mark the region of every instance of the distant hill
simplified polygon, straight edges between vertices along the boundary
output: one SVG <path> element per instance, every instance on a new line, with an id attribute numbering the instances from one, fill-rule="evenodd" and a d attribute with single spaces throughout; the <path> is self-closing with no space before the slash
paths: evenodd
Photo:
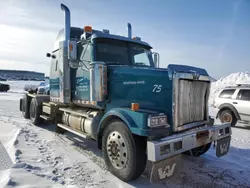
<path id="1" fill-rule="evenodd" d="M 45 74 L 40 72 L 29 71 L 23 70 L 1 70 L 0 68 L 0 80 L 31 80 L 35 80 L 33 81 L 38 80 L 36 81 L 44 80 Z"/>

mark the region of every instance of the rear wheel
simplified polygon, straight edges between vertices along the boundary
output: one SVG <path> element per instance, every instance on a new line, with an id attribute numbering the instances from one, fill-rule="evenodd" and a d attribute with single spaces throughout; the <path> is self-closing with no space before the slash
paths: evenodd
<path id="1" fill-rule="evenodd" d="M 204 154 L 210 149 L 211 145 L 211 143 L 208 143 L 208 144 L 195 148 L 190 150 L 186 152 L 184 152 L 184 154 L 196 157 L 200 156 Z"/>
<path id="2" fill-rule="evenodd" d="M 40 117 L 42 110 L 42 106 L 38 104 L 37 100 L 35 99 L 37 98 L 32 98 L 30 105 L 30 118 L 31 122 L 35 125 L 38 125 L 42 123 L 42 119 Z"/>
<path id="3" fill-rule="evenodd" d="M 120 179 L 124 181 L 130 181 L 136 179 L 141 176 L 146 166 L 147 159 L 146 150 L 146 138 L 135 135 L 132 135 L 128 128 L 127 128 L 126 124 L 118 120 L 112 122 L 105 128 L 104 133 L 102 139 L 102 150 L 104 154 L 104 160 L 108 170 Z"/>
<path id="4" fill-rule="evenodd" d="M 24 95 L 24 96 L 22 100 L 22 113 L 24 118 L 29 119 L 30 118 L 29 109 L 29 100 L 27 96 L 28 95 Z"/>
<path id="5" fill-rule="evenodd" d="M 223 110 L 220 114 L 220 119 L 222 123 L 231 123 L 231 126 L 235 126 L 237 122 L 237 119 L 233 112 L 230 110 Z"/>

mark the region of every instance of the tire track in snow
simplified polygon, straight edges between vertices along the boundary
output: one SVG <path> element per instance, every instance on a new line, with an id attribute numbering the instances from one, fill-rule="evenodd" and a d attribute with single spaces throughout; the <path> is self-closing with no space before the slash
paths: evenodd
<path id="1" fill-rule="evenodd" d="M 65 160 L 66 156 L 63 155 L 66 153 L 57 154 L 53 148 L 64 148 L 64 150 L 69 150 L 69 148 L 64 146 L 63 142 L 59 141 L 55 138 L 49 141 L 39 138 L 39 133 L 38 135 L 37 130 L 32 130 L 39 128 L 32 125 L 28 123 L 28 124 L 20 126 L 18 122 L 11 118 L 11 123 L 16 124 L 21 128 L 18 138 L 18 142 L 25 142 L 27 146 L 33 147 L 37 149 L 40 154 L 40 158 L 35 162 L 39 165 L 37 166 L 34 164 L 29 164 L 29 162 L 25 162 L 25 159 L 22 158 L 22 154 L 21 152 L 16 156 L 18 164 L 13 168 L 23 168 L 27 171 L 32 173 L 36 175 L 62 184 L 63 185 L 76 185 L 81 187 L 84 186 L 96 186 L 101 187 L 101 184 L 109 182 L 105 178 L 105 171 L 104 176 L 91 168 L 87 168 L 86 165 L 89 161 L 75 161 L 71 162 L 72 166 L 68 166 L 64 164 Z M 45 171 L 47 170 L 38 166 L 45 166 L 47 165 L 51 171 L 47 172 Z M 100 179 L 100 181 L 96 181 L 96 179 Z M 65 152 L 70 154 L 70 151 Z M 66 160 L 70 161 L 70 159 L 66 159 Z"/>

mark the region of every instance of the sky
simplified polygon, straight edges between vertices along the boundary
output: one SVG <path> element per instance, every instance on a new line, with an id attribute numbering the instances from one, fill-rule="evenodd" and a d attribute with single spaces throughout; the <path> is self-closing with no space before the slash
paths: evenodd
<path id="1" fill-rule="evenodd" d="M 154 48 L 152 49 L 160 54 L 160 67 L 166 68 L 168 64 L 179 64 L 195 66 L 205 68 L 211 76 L 217 79 L 228 75 L 235 72 L 250 71 L 250 0 L 188 0 L 159 0 L 155 1 L 149 0 L 76 0 L 72 1 L 68 0 L 0 0 L 0 69 L 28 70 L 42 72 L 49 76 L 50 61 L 45 55 L 52 50 L 57 33 L 64 25 L 64 15 L 60 8 L 60 2 L 65 4 L 71 9 L 71 20 L 72 26 L 84 27 L 86 25 L 90 25 L 96 29 L 109 29 L 112 34 L 127 36 L 126 26 L 129 21 L 132 26 L 132 35 L 141 37 L 143 41 L 147 42 Z"/>

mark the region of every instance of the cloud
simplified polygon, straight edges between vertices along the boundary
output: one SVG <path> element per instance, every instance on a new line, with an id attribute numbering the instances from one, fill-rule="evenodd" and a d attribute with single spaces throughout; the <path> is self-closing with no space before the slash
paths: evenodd
<path id="1" fill-rule="evenodd" d="M 34 70 L 33 66 L 37 66 L 41 72 L 49 73 L 49 59 L 45 57 L 46 52 L 51 52 L 58 30 L 62 28 L 64 24 L 64 20 L 63 13 L 60 8 L 61 1 L 69 6 L 71 13 L 72 26 L 84 27 L 84 25 L 90 25 L 97 29 L 109 29 L 111 34 L 127 35 L 126 24 L 130 19 L 132 26 L 133 36 L 137 35 L 154 47 L 154 51 L 160 52 L 162 67 L 167 67 L 168 63 L 191 65 L 201 67 L 206 69 L 215 77 L 219 77 L 223 74 L 225 75 L 232 71 L 238 71 L 232 65 L 235 60 L 242 61 L 242 67 L 246 69 L 246 63 L 249 56 L 243 56 L 241 55 L 248 46 L 247 43 L 242 51 L 242 43 L 234 33 L 238 30 L 242 31 L 240 38 L 244 43 L 247 36 L 249 37 L 249 28 L 244 30 L 242 25 L 235 27 L 237 15 L 240 17 L 239 13 L 241 6 L 241 1 L 235 1 L 231 7 L 233 14 L 232 19 L 230 19 L 230 8 L 226 19 L 214 18 L 203 20 L 196 16 L 192 21 L 188 18 L 183 18 L 179 13 L 177 17 L 171 17 L 163 18 L 168 14 L 155 12 L 151 19 L 144 16 L 149 13 L 146 8 L 137 15 L 137 7 L 133 5 L 133 9 L 127 9 L 130 5 L 121 8 L 119 3 L 115 1 L 108 6 L 106 1 L 76 1 L 77 3 L 65 0 L 45 0 L 41 1 L 37 0 L 27 0 L 23 1 L 15 0 L 0 1 L 0 29 L 1 33 L 0 38 L 1 43 L 0 48 L 0 68 L 9 66 L 9 69 L 16 68 L 23 64 L 27 69 Z M 235 42 L 238 42 L 238 50 L 240 54 L 235 53 Z M 175 12 L 171 7 L 169 11 Z M 88 6 L 85 6 L 87 2 Z"/>
<path id="2" fill-rule="evenodd" d="M 37 63 L 33 63 L 33 64 L 29 62 L 15 60 L 3 59 L 2 58 L 3 62 L 2 60 L 0 64 L 1 65 L 1 69 L 10 69 L 10 66 L 12 70 L 27 70 L 41 72 L 46 73 L 47 76 L 49 74 L 43 71 L 40 71 L 44 69 L 49 70 L 49 65 L 46 65 Z"/>
<path id="3" fill-rule="evenodd" d="M 1 16 L 0 23 L 0 29 L 1 33 L 0 38 L 1 43 L 0 48 L 0 67 L 10 69 L 22 69 L 35 70 L 49 74 L 49 66 L 50 60 L 45 57 L 46 52 L 50 52 L 52 50 L 57 33 L 57 32 L 62 26 L 58 24 L 53 23 L 53 19 L 51 22 L 47 17 L 41 17 L 39 8 L 38 6 L 35 10 L 33 4 L 29 4 L 30 8 L 24 7 L 28 4 L 20 4 L 20 1 L 5 1 L 0 4 L 2 9 L 0 15 Z"/>
<path id="4" fill-rule="evenodd" d="M 1 34 L 0 37 L 1 44 L 0 47 L 0 64 L 2 69 L 4 63 L 6 66 L 9 62 L 14 62 L 12 61 L 20 62 L 24 62 L 31 65 L 29 67 L 36 66 L 36 64 L 44 65 L 49 65 L 49 59 L 45 57 L 46 52 L 50 52 L 53 47 L 53 42 L 57 34 L 44 30 L 38 30 L 34 31 L 33 29 L 19 27 L 6 25 L 0 25 Z M 48 74 L 48 66 L 39 68 L 39 70 Z M 9 64 L 9 69 L 14 68 L 19 65 Z"/>

